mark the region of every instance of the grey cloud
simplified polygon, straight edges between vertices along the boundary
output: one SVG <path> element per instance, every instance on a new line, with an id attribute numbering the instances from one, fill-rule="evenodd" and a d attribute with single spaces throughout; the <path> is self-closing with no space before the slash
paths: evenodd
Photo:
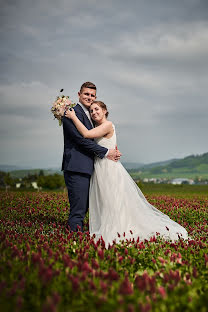
<path id="1" fill-rule="evenodd" d="M 0 37 L 2 44 L 0 51 L 1 72 L 0 79 L 1 113 L 0 117 L 1 145 L 0 162 L 15 164 L 20 163 L 42 165 L 60 165 L 63 146 L 62 130 L 53 119 L 49 109 L 59 89 L 64 88 L 64 92 L 76 100 L 80 85 L 85 81 L 90 80 L 96 83 L 98 88 L 98 98 L 104 100 L 109 107 L 111 120 L 116 124 L 119 146 L 124 155 L 124 160 L 143 162 L 157 161 L 189 154 L 205 152 L 207 104 L 208 62 L 207 1 L 197 0 L 159 0 L 150 2 L 142 0 L 129 2 L 117 0 L 95 1 L 63 0 L 11 1 L 1 1 L 1 24 Z M 191 139 L 190 132 L 193 128 L 194 133 Z M 37 150 L 41 151 L 37 159 Z M 203 131 L 199 130 L 202 125 Z"/>

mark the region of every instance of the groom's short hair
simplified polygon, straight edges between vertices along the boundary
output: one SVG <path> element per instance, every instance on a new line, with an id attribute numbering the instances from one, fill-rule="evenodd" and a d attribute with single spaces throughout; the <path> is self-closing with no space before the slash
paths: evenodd
<path id="1" fill-rule="evenodd" d="M 80 89 L 80 93 L 82 93 L 82 91 L 84 88 L 88 88 L 92 89 L 97 90 L 96 86 L 94 86 L 96 85 L 91 82 L 86 82 L 84 83 L 83 83 Z"/>

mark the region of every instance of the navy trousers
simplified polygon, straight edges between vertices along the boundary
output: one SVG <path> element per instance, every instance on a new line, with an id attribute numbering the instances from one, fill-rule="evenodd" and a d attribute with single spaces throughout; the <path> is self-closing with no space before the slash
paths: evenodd
<path id="1" fill-rule="evenodd" d="M 64 177 L 66 186 L 68 190 L 68 195 L 70 207 L 70 212 L 68 222 L 69 228 L 70 226 L 71 231 L 77 231 L 79 226 L 81 231 L 83 231 L 83 221 L 87 212 L 89 204 L 89 194 L 90 178 L 91 176 L 87 174 L 74 172 L 70 171 L 64 171 Z"/>

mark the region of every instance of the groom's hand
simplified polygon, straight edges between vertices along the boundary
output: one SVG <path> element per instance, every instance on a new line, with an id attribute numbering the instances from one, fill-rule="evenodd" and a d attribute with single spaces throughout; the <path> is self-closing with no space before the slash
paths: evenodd
<path id="1" fill-rule="evenodd" d="M 117 162 L 120 158 L 122 155 L 118 149 L 110 149 L 108 153 L 107 158 L 113 161 Z"/>

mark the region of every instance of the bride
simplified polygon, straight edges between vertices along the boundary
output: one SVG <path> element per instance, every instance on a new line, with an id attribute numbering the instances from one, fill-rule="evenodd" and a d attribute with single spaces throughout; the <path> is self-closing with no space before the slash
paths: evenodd
<path id="1" fill-rule="evenodd" d="M 115 162 L 105 158 L 101 159 L 95 156 L 94 168 L 94 172 L 91 178 L 89 196 L 89 227 L 91 235 L 95 234 L 96 239 L 102 237 L 107 246 L 115 241 L 130 239 L 137 240 L 138 236 L 140 240 L 149 239 L 159 233 L 162 238 L 175 241 L 180 238 L 188 239 L 188 232 L 181 226 L 150 204 L 146 199 L 139 188 L 125 169 L 120 162 Z M 90 107 L 90 115 L 96 126 L 95 128 L 88 130 L 77 117 L 73 109 L 67 111 L 66 116 L 71 119 L 82 136 L 86 138 L 94 138 L 98 144 L 107 148 L 112 149 L 116 148 L 116 136 L 115 127 L 111 122 L 107 120 L 108 113 L 106 105 L 100 101 L 94 101 Z"/>

